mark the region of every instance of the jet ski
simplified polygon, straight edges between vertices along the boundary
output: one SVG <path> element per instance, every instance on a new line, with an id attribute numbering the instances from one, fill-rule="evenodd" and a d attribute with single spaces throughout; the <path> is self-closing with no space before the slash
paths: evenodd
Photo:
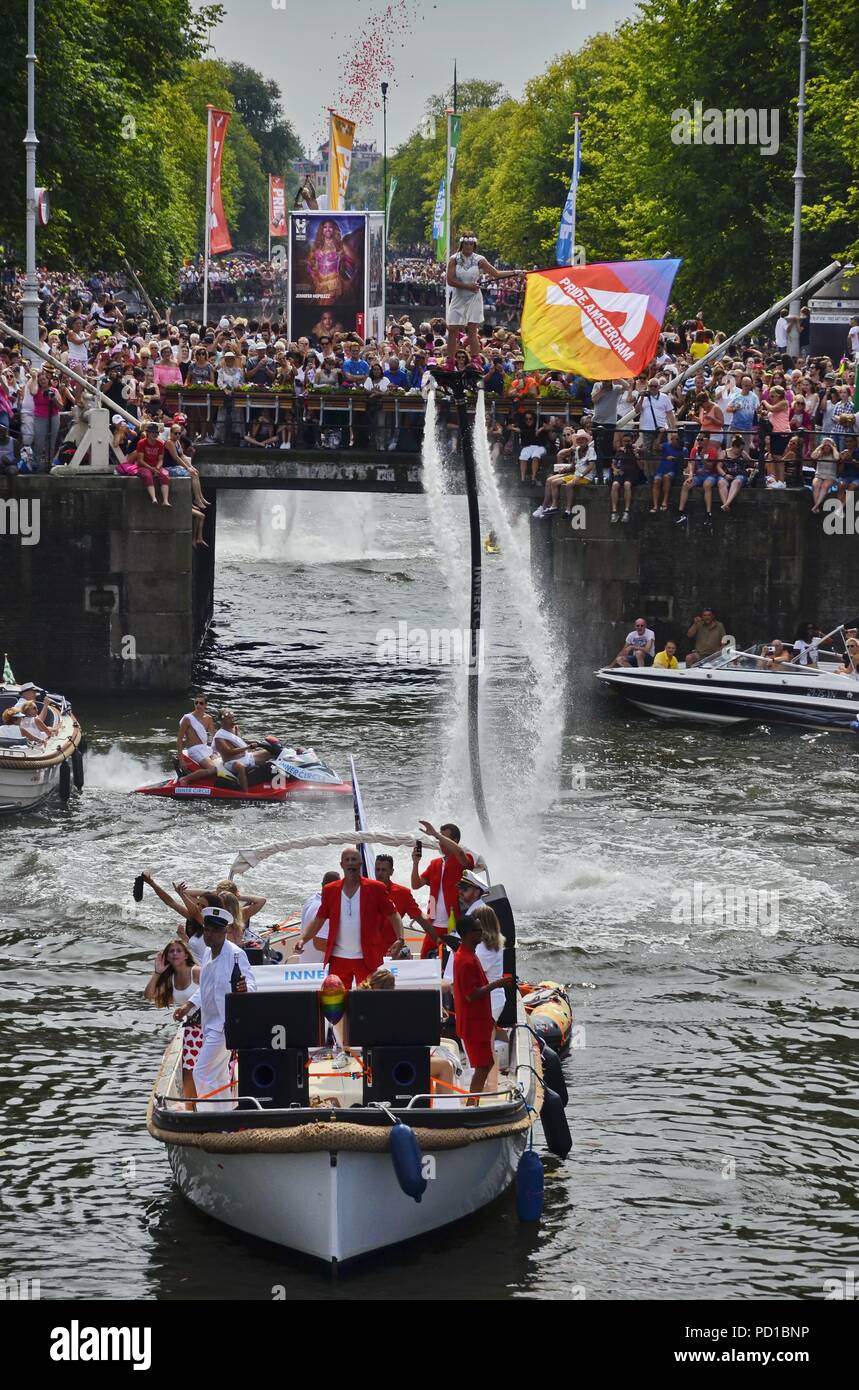
<path id="1" fill-rule="evenodd" d="M 225 769 L 220 755 L 212 754 L 212 760 L 216 765 L 216 771 L 208 778 L 183 786 L 179 779 L 195 770 L 196 765 L 183 754 L 176 762 L 176 772 L 173 777 L 135 789 L 137 794 L 166 797 L 177 800 L 217 800 L 247 802 L 278 802 L 297 797 L 308 799 L 325 796 L 353 796 L 351 783 L 342 781 L 338 773 L 320 760 L 312 748 L 300 749 L 286 748 L 275 738 L 270 736 L 262 741 L 271 751 L 271 760 L 248 770 L 248 790 L 243 790 L 237 778 Z"/>

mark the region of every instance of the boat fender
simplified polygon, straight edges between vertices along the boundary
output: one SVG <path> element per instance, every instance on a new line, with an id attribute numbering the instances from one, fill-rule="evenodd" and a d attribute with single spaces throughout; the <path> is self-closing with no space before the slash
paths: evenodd
<path id="1" fill-rule="evenodd" d="M 565 1160 L 572 1147 L 572 1139 L 560 1095 L 548 1085 L 544 1085 L 544 1098 L 540 1117 L 548 1150 L 557 1157 Z"/>
<path id="2" fill-rule="evenodd" d="M 135 878 L 133 885 L 133 898 L 138 903 L 142 901 L 144 894 L 144 877 L 142 873 Z"/>
<path id="3" fill-rule="evenodd" d="M 78 747 L 73 753 L 71 761 L 72 767 L 72 775 L 75 788 L 80 791 L 84 788 L 84 768 L 83 755 Z"/>
<path id="4" fill-rule="evenodd" d="M 67 760 L 61 764 L 59 772 L 59 792 L 60 798 L 64 803 L 69 800 L 71 789 L 71 768 Z"/>
<path id="5" fill-rule="evenodd" d="M 539 1038 L 553 1050 L 561 1047 L 563 1039 L 560 1026 L 555 1020 L 546 1015 L 534 1014 L 530 1020 L 530 1025 Z"/>
<path id="6" fill-rule="evenodd" d="M 517 1167 L 516 1180 L 516 1203 L 519 1220 L 525 1222 L 535 1222 L 540 1220 L 543 1211 L 544 1195 L 544 1170 L 541 1156 L 532 1148 L 528 1148 L 522 1153 Z"/>
<path id="7" fill-rule="evenodd" d="M 543 1069 L 546 1084 L 558 1094 L 564 1107 L 568 1104 L 569 1096 L 559 1057 L 553 1048 L 541 1039 L 540 1044 Z"/>
<path id="8" fill-rule="evenodd" d="M 397 1121 L 391 1130 L 390 1141 L 390 1150 L 395 1173 L 400 1186 L 404 1193 L 419 1203 L 427 1185 L 427 1180 L 423 1173 L 423 1154 L 413 1130 L 401 1121 Z"/>

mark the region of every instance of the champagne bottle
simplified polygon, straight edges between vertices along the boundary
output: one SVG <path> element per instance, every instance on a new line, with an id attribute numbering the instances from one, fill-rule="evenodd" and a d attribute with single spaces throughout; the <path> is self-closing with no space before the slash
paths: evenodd
<path id="1" fill-rule="evenodd" d="M 244 979 L 239 962 L 236 956 L 230 978 L 231 992 L 238 992 L 239 985 L 243 983 Z"/>

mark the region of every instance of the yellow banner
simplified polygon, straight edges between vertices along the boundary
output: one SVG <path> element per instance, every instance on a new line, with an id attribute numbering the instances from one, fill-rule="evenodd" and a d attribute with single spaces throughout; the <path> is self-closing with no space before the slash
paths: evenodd
<path id="1" fill-rule="evenodd" d="M 352 154 L 355 130 L 355 122 L 331 113 L 329 148 L 329 210 L 343 210 L 351 171 Z"/>

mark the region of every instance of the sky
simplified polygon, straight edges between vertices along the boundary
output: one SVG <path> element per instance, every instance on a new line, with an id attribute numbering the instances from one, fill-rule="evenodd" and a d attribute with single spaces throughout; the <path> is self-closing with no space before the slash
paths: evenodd
<path id="1" fill-rule="evenodd" d="M 388 147 L 391 151 L 420 124 L 426 98 L 450 86 L 455 58 L 460 79 L 474 77 L 500 81 L 512 97 L 520 96 L 528 79 L 541 73 L 556 54 L 579 48 L 589 37 L 635 14 L 635 0 L 467 0 L 221 0 L 227 14 L 210 36 L 215 57 L 244 62 L 277 81 L 283 94 L 285 114 L 305 145 L 314 149 L 327 129 L 326 107 L 353 104 L 358 121 L 357 141 L 382 143 L 381 81 L 388 81 Z"/>

